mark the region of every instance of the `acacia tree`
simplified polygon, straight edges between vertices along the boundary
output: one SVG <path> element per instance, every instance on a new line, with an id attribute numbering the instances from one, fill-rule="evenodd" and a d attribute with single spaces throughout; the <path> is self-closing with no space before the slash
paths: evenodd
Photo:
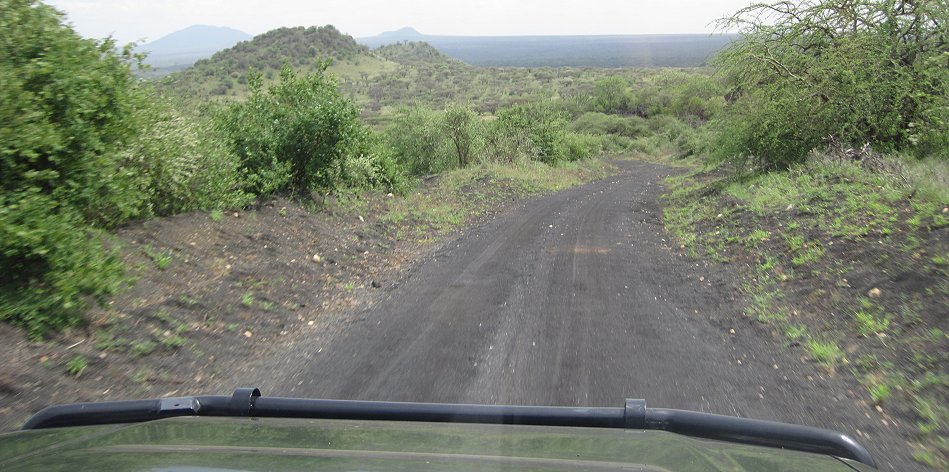
<path id="1" fill-rule="evenodd" d="M 458 167 L 465 167 L 470 164 L 479 147 L 480 129 L 478 116 L 472 111 L 470 107 L 453 105 L 445 110 L 443 127 L 446 134 L 454 146 Z"/>
<path id="2" fill-rule="evenodd" d="M 593 107 L 595 111 L 606 113 L 617 113 L 626 112 L 630 105 L 631 99 L 628 91 L 629 85 L 628 81 L 622 77 L 616 76 L 608 76 L 596 80 L 593 93 Z"/>
<path id="3" fill-rule="evenodd" d="M 720 21 L 721 28 L 739 31 L 742 37 L 719 55 L 715 62 L 731 83 L 730 104 L 716 148 L 721 157 L 754 156 L 764 168 L 783 167 L 803 159 L 808 151 L 820 145 L 830 135 L 855 144 L 871 143 L 881 149 L 947 156 L 949 113 L 947 90 L 949 83 L 949 0 L 805 0 L 755 3 Z"/>

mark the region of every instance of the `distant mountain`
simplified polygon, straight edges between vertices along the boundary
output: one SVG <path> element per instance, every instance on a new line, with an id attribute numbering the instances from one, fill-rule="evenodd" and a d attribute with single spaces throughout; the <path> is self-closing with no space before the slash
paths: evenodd
<path id="1" fill-rule="evenodd" d="M 425 41 L 425 35 L 410 27 L 406 27 L 395 31 L 384 32 L 374 37 L 362 38 L 357 38 L 358 42 L 372 48 L 403 42 L 412 42 Z"/>
<path id="2" fill-rule="evenodd" d="M 189 66 L 198 60 L 210 57 L 215 53 L 223 49 L 229 48 L 242 41 L 250 40 L 253 36 L 232 28 L 202 25 L 194 25 L 140 46 L 137 51 L 148 53 L 147 63 L 156 68 L 181 68 Z"/>
<path id="3" fill-rule="evenodd" d="M 702 66 L 721 49 L 736 39 L 736 35 L 685 34 L 681 35 L 613 35 L 591 36 L 442 36 L 422 34 L 412 28 L 404 28 L 396 31 L 386 32 L 376 36 L 356 39 L 359 43 L 374 48 L 401 42 L 426 42 L 444 54 L 470 64 L 480 66 L 510 66 L 531 67 L 554 66 L 626 67 L 691 67 Z"/>

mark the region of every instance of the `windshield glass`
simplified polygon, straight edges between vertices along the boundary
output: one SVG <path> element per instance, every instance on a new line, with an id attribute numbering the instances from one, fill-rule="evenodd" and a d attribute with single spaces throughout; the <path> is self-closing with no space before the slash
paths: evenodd
<path id="1" fill-rule="evenodd" d="M 237 387 L 258 387 L 268 396 L 358 400 L 620 408 L 626 398 L 644 398 L 652 405 L 834 429 L 866 444 L 885 470 L 946 468 L 949 391 L 949 62 L 949 5 L 944 1 L 812 0 L 751 3 L 746 0 L 639 2 L 604 0 L 577 2 L 351 1 L 347 2 L 253 1 L 0 0 L 0 187 L 0 420 L 0 431 L 12 431 L 45 406 L 63 403 L 230 393 Z"/>

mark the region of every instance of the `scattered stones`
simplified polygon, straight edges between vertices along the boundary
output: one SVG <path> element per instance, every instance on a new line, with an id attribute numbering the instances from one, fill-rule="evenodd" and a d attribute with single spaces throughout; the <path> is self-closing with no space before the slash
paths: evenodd
<path id="1" fill-rule="evenodd" d="M 868 291 L 867 295 L 872 298 L 879 298 L 881 294 L 881 290 L 880 289 L 875 287 Z"/>
<path id="2" fill-rule="evenodd" d="M 319 254 L 315 254 L 312 256 L 312 260 L 317 263 L 320 263 L 322 260 L 321 256 Z"/>

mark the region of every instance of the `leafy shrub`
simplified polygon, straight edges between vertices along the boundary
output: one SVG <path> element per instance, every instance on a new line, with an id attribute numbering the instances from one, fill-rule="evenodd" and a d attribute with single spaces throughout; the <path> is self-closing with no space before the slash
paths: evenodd
<path id="1" fill-rule="evenodd" d="M 324 73 L 329 62 L 323 62 L 314 74 L 297 76 L 288 65 L 282 69 L 280 82 L 263 91 L 262 77 L 258 74 L 249 79 L 251 95 L 246 102 L 232 103 L 218 118 L 218 126 L 225 136 L 230 149 L 238 156 L 245 173 L 245 190 L 260 195 L 281 192 L 294 192 L 306 194 L 316 188 L 330 189 L 350 185 L 382 185 L 386 183 L 380 173 L 363 171 L 368 167 L 376 170 L 383 165 L 375 162 L 377 156 L 372 155 L 370 131 L 359 119 L 355 105 L 340 94 L 334 80 Z M 353 182 L 357 175 L 372 180 L 368 182 Z"/>
<path id="2" fill-rule="evenodd" d="M 945 143 L 949 142 L 949 70 L 946 66 L 945 26 L 949 20 L 949 5 L 945 2 L 886 2 L 875 0 L 810 1 L 761 3 L 746 7 L 722 22 L 725 27 L 739 29 L 743 36 L 716 59 L 731 84 L 731 104 L 720 127 L 721 133 L 717 146 L 721 158 L 754 156 L 762 168 L 783 168 L 804 160 L 808 152 L 832 135 L 843 142 L 859 144 L 870 142 L 879 150 L 947 154 Z"/>
<path id="3" fill-rule="evenodd" d="M 566 120 L 562 114 L 556 111 L 549 102 L 543 101 L 524 104 L 518 104 L 498 112 L 497 117 L 500 129 L 510 132 L 524 132 L 538 150 L 537 159 L 548 164 L 553 164 L 567 158 L 568 152 L 565 145 L 566 125 Z"/>
<path id="4" fill-rule="evenodd" d="M 400 109 L 392 124 L 386 131 L 386 138 L 393 151 L 396 160 L 406 167 L 409 172 L 415 175 L 426 175 L 440 172 L 454 168 L 457 164 L 457 159 L 453 158 L 452 151 L 452 145 L 444 132 L 441 114 L 426 107 L 417 105 Z"/>
<path id="5" fill-rule="evenodd" d="M 592 104 L 593 110 L 606 113 L 622 113 L 626 112 L 630 109 L 632 102 L 632 98 L 629 92 L 629 83 L 625 78 L 617 76 L 608 76 L 596 80 L 594 86 Z"/>
<path id="6" fill-rule="evenodd" d="M 134 170 L 125 167 L 123 152 L 139 135 L 143 120 L 139 110 L 149 107 L 147 98 L 131 73 L 129 48 L 118 54 L 113 41 L 84 40 L 62 23 L 59 12 L 37 1 L 0 0 L 0 58 L 0 157 L 0 265 L 4 269 L 0 279 L 0 318 L 26 326 L 34 337 L 40 336 L 48 329 L 77 323 L 88 298 L 104 297 L 118 289 L 122 266 L 102 245 L 99 232 L 91 228 L 114 226 L 140 213 L 148 198 L 138 190 Z"/>
<path id="7" fill-rule="evenodd" d="M 601 137 L 588 134 L 568 133 L 564 135 L 564 143 L 566 151 L 566 156 L 568 160 L 572 161 L 583 160 L 594 156 L 604 149 L 603 141 Z"/>
<path id="8" fill-rule="evenodd" d="M 470 164 L 481 151 L 483 133 L 479 116 L 469 107 L 454 105 L 445 110 L 443 117 L 443 124 L 444 132 L 454 148 L 457 161 L 459 167 L 464 167 Z"/>
<path id="9" fill-rule="evenodd" d="M 489 162 L 508 163 L 516 163 L 537 159 L 541 152 L 531 138 L 526 129 L 515 127 L 511 121 L 495 120 L 487 124 L 484 136 L 484 145 L 482 153 L 483 159 Z"/>
<path id="10" fill-rule="evenodd" d="M 105 250 L 100 240 L 101 233 L 88 227 L 77 210 L 55 199 L 38 188 L 34 187 L 17 192 L 0 193 L 0 264 L 4 269 L 0 275 L 0 321 L 11 321 L 26 327 L 33 338 L 41 337 L 48 329 L 67 327 L 80 321 L 89 296 L 100 299 L 117 291 L 122 281 L 122 269 L 120 261 L 110 252 Z"/>
<path id="11" fill-rule="evenodd" d="M 242 207 L 249 203 L 253 196 L 242 191 L 243 180 L 236 157 L 228 151 L 222 138 L 212 125 L 205 120 L 183 116 L 169 104 L 160 102 L 156 98 L 155 105 L 149 110 L 143 134 L 125 152 L 125 166 L 134 170 L 135 180 L 145 200 L 145 207 L 141 209 L 141 216 L 168 215 L 197 209 L 228 208 Z"/>
<path id="12" fill-rule="evenodd" d="M 638 116 L 622 116 L 612 115 L 596 112 L 587 112 L 577 118 L 574 122 L 570 124 L 570 129 L 575 132 L 594 134 L 614 134 L 634 138 L 640 136 L 649 132 L 646 125 L 646 120 Z"/>

